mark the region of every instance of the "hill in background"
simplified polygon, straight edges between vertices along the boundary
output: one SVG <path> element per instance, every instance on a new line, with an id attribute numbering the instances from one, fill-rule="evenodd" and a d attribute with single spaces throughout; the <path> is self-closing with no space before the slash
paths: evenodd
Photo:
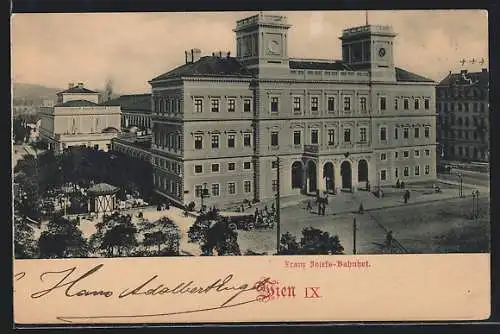
<path id="1" fill-rule="evenodd" d="M 42 104 L 44 99 L 54 100 L 55 101 L 57 97 L 56 94 L 66 89 L 67 88 L 54 88 L 48 87 L 41 85 L 36 84 L 18 83 L 13 83 L 13 95 L 14 105 L 18 104 L 22 104 L 33 105 L 38 106 Z M 121 94 L 113 94 L 111 98 L 118 98 Z M 101 93 L 101 97 L 105 96 L 103 90 L 95 90 Z"/>

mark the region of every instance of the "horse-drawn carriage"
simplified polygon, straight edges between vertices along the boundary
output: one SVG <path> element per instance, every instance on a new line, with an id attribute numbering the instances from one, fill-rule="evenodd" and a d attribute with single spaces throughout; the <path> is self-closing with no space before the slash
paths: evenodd
<path id="1" fill-rule="evenodd" d="M 247 231 L 257 229 L 255 230 L 266 229 L 272 229 L 274 226 L 275 216 L 270 214 L 265 216 L 260 214 L 256 216 L 255 214 L 236 212 L 219 212 L 220 216 L 227 222 L 229 227 L 234 230 L 242 230 Z"/>

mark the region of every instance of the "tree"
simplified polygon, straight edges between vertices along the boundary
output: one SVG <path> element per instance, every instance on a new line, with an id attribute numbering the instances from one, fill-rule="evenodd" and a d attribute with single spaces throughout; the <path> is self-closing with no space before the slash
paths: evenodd
<path id="1" fill-rule="evenodd" d="M 146 220 L 141 223 L 139 230 L 144 236 L 142 243 L 148 250 L 152 247 L 156 247 L 156 251 L 153 255 L 179 255 L 180 232 L 177 226 L 173 221 L 166 217 L 164 217 L 159 220 L 152 222 Z"/>
<path id="2" fill-rule="evenodd" d="M 196 242 L 200 244 L 203 255 L 213 255 L 215 250 L 218 255 L 241 255 L 240 249 L 237 240 L 238 233 L 230 228 L 229 229 L 228 223 L 221 218 L 217 210 L 211 210 L 206 213 L 198 216 L 195 222 L 188 231 L 188 237 L 190 242 Z"/>
<path id="3" fill-rule="evenodd" d="M 137 229 L 131 221 L 132 217 L 129 215 L 121 215 L 118 213 L 114 213 L 111 215 L 105 215 L 102 221 L 96 224 L 97 231 L 90 237 L 90 244 L 93 251 L 105 255 L 106 257 L 127 256 L 133 252 L 138 245 L 137 238 Z"/>
<path id="4" fill-rule="evenodd" d="M 344 249 L 339 240 L 338 236 L 332 236 L 328 233 L 312 227 L 302 229 L 302 237 L 299 243 L 297 242 L 295 237 L 288 232 L 281 236 L 279 255 L 330 255 L 343 254 Z"/>
<path id="5" fill-rule="evenodd" d="M 14 139 L 16 143 L 20 143 L 25 142 L 26 137 L 29 132 L 28 128 L 23 120 L 19 118 L 15 118 L 13 121 L 13 133 Z"/>
<path id="6" fill-rule="evenodd" d="M 36 257 L 36 243 L 34 239 L 34 230 L 27 220 L 26 220 L 21 217 L 14 216 L 14 253 L 16 259 L 32 259 Z"/>
<path id="7" fill-rule="evenodd" d="M 62 216 L 56 216 L 48 223 L 46 231 L 42 232 L 38 241 L 38 245 L 41 258 L 61 258 L 84 257 L 88 257 L 88 247 L 87 242 L 78 226 L 80 224 L 75 220 L 69 220 Z"/>
<path id="8" fill-rule="evenodd" d="M 307 255 L 334 254 L 343 254 L 344 249 L 339 240 L 338 236 L 330 236 L 329 232 L 324 232 L 318 229 L 311 227 L 307 228 L 304 228 L 302 232 L 302 237 L 300 243 L 301 253 Z"/>
<path id="9" fill-rule="evenodd" d="M 286 255 L 290 254 L 291 255 L 298 254 L 300 246 L 296 239 L 296 237 L 291 235 L 289 232 L 285 232 L 287 233 L 281 235 L 280 244 L 280 254 Z"/>

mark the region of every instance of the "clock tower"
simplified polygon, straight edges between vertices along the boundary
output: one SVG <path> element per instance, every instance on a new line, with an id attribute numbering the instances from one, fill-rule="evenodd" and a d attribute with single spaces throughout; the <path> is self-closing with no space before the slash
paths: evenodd
<path id="1" fill-rule="evenodd" d="M 289 73 L 287 32 L 290 27 L 285 16 L 261 14 L 237 21 L 236 28 L 233 30 L 236 34 L 237 57 L 250 69 L 256 72 L 259 77 L 285 74 Z"/>
<path id="2" fill-rule="evenodd" d="M 371 72 L 372 81 L 377 81 L 392 82 L 396 81 L 394 61 L 393 42 L 396 35 L 390 26 L 366 25 L 366 26 L 344 29 L 341 39 L 342 43 L 342 60 L 356 69 L 361 70 L 367 70 Z"/>

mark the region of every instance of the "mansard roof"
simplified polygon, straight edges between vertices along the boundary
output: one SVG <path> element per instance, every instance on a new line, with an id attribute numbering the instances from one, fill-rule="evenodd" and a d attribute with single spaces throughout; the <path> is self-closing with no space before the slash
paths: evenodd
<path id="1" fill-rule="evenodd" d="M 197 61 L 192 63 L 187 63 L 161 75 L 154 78 L 150 82 L 178 77 L 195 76 L 250 76 L 251 72 L 235 57 L 204 56 Z"/>
<path id="2" fill-rule="evenodd" d="M 339 71 L 344 70 L 351 71 L 354 69 L 347 64 L 341 61 L 314 60 L 303 60 L 295 59 L 289 61 L 289 65 L 290 69 L 307 70 L 322 70 Z"/>

